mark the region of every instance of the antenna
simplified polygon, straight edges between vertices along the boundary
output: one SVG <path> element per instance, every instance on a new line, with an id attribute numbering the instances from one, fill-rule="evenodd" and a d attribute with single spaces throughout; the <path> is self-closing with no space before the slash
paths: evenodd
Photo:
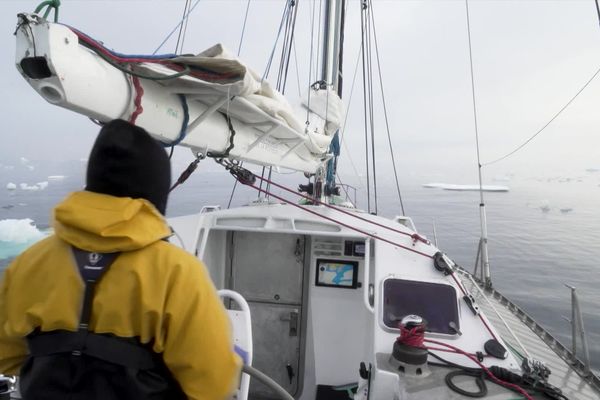
<path id="1" fill-rule="evenodd" d="M 473 67 L 472 49 L 468 0 L 465 0 L 468 38 L 471 83 L 474 121 L 476 144 L 480 200 L 480 215 L 481 235 L 478 247 L 478 259 L 476 265 L 480 260 L 482 267 L 482 278 L 485 288 L 492 288 L 487 242 L 487 224 L 485 206 L 482 183 L 482 165 L 480 159 L 479 137 L 478 132 L 477 116 L 475 90 Z"/>

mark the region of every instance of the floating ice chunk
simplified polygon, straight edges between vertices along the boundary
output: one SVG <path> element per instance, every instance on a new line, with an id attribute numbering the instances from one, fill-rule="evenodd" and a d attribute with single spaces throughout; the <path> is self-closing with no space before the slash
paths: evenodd
<path id="1" fill-rule="evenodd" d="M 422 187 L 427 188 L 442 188 L 447 184 L 439 183 L 428 183 L 426 184 L 422 184 Z"/>
<path id="2" fill-rule="evenodd" d="M 20 244 L 26 243 L 39 240 L 45 236 L 35 225 L 32 219 L 27 218 L 25 219 L 10 219 L 0 220 L 0 241 L 5 242 L 10 242 Z"/>
<path id="3" fill-rule="evenodd" d="M 54 181 L 61 180 L 62 180 L 66 177 L 63 175 L 51 175 L 53 176 L 48 176 L 48 180 L 52 180 Z"/>
<path id="4" fill-rule="evenodd" d="M 38 189 L 40 188 L 35 185 L 29 185 L 26 183 L 22 183 L 19 185 L 21 190 L 28 191 L 35 191 L 40 190 Z"/>
<path id="5" fill-rule="evenodd" d="M 27 165 L 27 168 L 31 171 L 32 171 L 36 168 L 32 165 Z"/>
<path id="6" fill-rule="evenodd" d="M 435 183 L 422 184 L 422 186 L 428 188 L 439 188 L 444 190 L 455 191 L 480 191 L 480 185 L 459 185 L 455 184 Z M 481 190 L 488 192 L 508 192 L 509 188 L 506 186 L 492 185 L 482 185 Z"/>
<path id="7" fill-rule="evenodd" d="M 20 160 L 21 163 L 25 165 L 29 163 L 29 160 L 27 158 L 23 157 L 21 157 Z"/>
<path id="8" fill-rule="evenodd" d="M 17 187 L 15 183 L 10 182 L 6 185 L 6 189 L 9 190 L 15 190 Z"/>
<path id="9" fill-rule="evenodd" d="M 549 201 L 547 200 L 542 200 L 540 203 L 539 208 L 542 212 L 546 213 L 550 211 L 551 210 Z"/>
<path id="10" fill-rule="evenodd" d="M 45 189 L 48 185 L 48 181 L 44 181 L 36 183 L 36 187 L 37 185 L 40 189 L 41 190 Z"/>

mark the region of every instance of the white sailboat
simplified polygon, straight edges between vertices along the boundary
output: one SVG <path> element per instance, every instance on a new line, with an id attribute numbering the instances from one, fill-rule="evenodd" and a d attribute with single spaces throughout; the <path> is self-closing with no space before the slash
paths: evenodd
<path id="1" fill-rule="evenodd" d="M 188 146 L 200 160 L 212 156 L 242 183 L 256 188 L 278 202 L 259 202 L 238 208 L 203 207 L 197 214 L 169 219 L 178 237 L 173 240 L 205 262 L 217 287 L 226 291 L 238 344 L 250 355 L 247 361 L 278 383 L 279 393 L 253 378 L 242 384 L 237 398 L 266 399 L 286 396 L 298 399 L 455 399 L 478 397 L 493 399 L 531 398 L 596 399 L 600 394 L 600 378 L 531 318 L 489 285 L 491 277 L 483 256 L 481 280 L 457 266 L 417 230 L 409 216 L 388 219 L 356 209 L 348 202 L 342 202 L 327 177 L 327 163 L 331 160 L 330 143 L 340 125 L 342 108 L 337 95 L 341 70 L 340 57 L 344 2 L 329 0 L 324 4 L 324 55 L 321 82 L 310 89 L 305 108 L 311 116 L 307 127 L 301 125 L 284 97 L 217 45 L 196 57 L 134 57 L 117 54 L 73 28 L 54 23 L 37 14 L 21 14 L 18 21 L 16 64 L 23 77 L 48 102 L 83 114 L 101 122 L 117 118 L 130 119 L 167 144 Z M 269 166 L 280 166 L 312 174 L 312 186 L 306 188 L 302 203 L 288 201 L 261 184 L 278 185 L 267 178 L 255 176 L 241 165 L 242 161 Z"/>

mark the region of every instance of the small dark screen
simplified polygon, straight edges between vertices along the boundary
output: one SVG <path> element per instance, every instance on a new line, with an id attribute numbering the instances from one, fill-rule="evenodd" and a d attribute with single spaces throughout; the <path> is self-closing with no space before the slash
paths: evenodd
<path id="1" fill-rule="evenodd" d="M 397 329 L 400 321 L 403 317 L 410 314 L 419 315 L 427 321 L 427 331 L 446 334 L 456 334 L 455 330 L 449 327 L 449 323 L 453 321 L 460 330 L 457 303 L 457 297 L 455 289 L 451 286 L 443 284 L 395 279 L 389 279 L 384 282 L 383 316 L 384 324 L 388 327 Z"/>

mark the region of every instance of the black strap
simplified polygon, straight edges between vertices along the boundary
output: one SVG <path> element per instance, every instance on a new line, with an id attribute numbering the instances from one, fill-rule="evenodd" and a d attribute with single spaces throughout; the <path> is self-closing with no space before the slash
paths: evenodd
<path id="1" fill-rule="evenodd" d="M 79 324 L 79 331 L 87 331 L 91 315 L 95 286 L 112 264 L 120 253 L 102 253 L 90 252 L 73 247 L 74 256 L 81 276 L 85 284 L 85 288 L 83 304 Z"/>
<path id="2" fill-rule="evenodd" d="M 89 323 L 91 316 L 95 287 L 120 253 L 100 253 L 90 252 L 73 247 L 73 253 L 81 276 L 85 284 L 85 289 L 81 314 L 77 332 L 62 330 L 43 332 L 37 330 L 28 336 L 28 343 L 31 356 L 46 356 L 63 353 L 70 353 L 76 356 L 83 354 L 130 368 L 145 370 L 157 366 L 154 353 L 132 338 L 121 338 L 106 334 L 99 334 L 89 331 Z"/>
<path id="3" fill-rule="evenodd" d="M 64 353 L 74 353 L 74 349 L 78 349 L 79 354 L 83 354 L 126 367 L 143 370 L 151 369 L 156 366 L 155 356 L 149 349 L 135 342 L 131 339 L 120 338 L 112 336 L 81 331 L 75 332 L 59 330 L 28 336 L 28 342 L 30 355 L 36 357 Z"/>

